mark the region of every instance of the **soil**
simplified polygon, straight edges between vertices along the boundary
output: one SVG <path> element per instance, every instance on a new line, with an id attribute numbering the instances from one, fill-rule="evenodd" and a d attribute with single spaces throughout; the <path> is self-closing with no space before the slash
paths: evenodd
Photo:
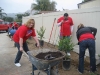
<path id="1" fill-rule="evenodd" d="M 36 55 L 37 58 L 47 60 L 51 60 L 53 58 L 51 57 L 57 58 L 62 56 L 63 55 L 59 52 L 48 52 L 44 53 L 40 53 Z"/>
<path id="2" fill-rule="evenodd" d="M 78 64 L 78 58 L 79 60 L 78 56 L 79 57 L 78 53 L 77 53 L 73 51 L 71 51 L 71 65 L 70 69 L 66 71 L 62 69 L 62 63 L 60 63 L 58 67 L 60 75 L 80 75 L 78 71 L 77 72 Z M 85 57 L 87 58 L 84 58 L 84 74 L 82 75 L 94 75 L 89 73 L 90 68 L 89 64 L 90 66 L 90 62 L 88 61 L 90 61 L 89 57 Z M 28 39 L 27 41 L 29 49 L 32 50 L 38 50 L 38 49 L 35 45 L 35 43 L 33 39 Z M 48 49 L 46 48 L 54 50 L 58 50 L 59 49 L 55 46 L 49 43 L 45 42 L 44 43 L 43 49 L 44 48 Z M 100 64 L 98 65 L 97 66 L 97 72 L 100 74 L 99 70 L 100 72 Z M 43 56 L 43 58 L 44 58 L 44 57 Z"/>

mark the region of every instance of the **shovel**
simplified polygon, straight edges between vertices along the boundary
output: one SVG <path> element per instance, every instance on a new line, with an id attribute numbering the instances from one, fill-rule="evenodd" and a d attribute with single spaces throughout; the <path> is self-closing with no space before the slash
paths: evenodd
<path id="1" fill-rule="evenodd" d="M 29 59 L 29 57 L 27 53 L 23 50 L 23 54 Z"/>

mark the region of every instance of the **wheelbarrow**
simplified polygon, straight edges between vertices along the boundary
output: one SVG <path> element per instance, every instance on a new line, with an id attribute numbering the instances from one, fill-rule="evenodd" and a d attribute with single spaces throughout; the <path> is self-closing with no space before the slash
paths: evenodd
<path id="1" fill-rule="evenodd" d="M 27 53 L 29 57 L 30 62 L 31 60 L 32 66 L 32 75 L 34 75 L 34 70 L 41 70 L 45 72 L 46 73 L 48 74 L 46 75 L 55 75 L 51 73 L 52 67 L 54 67 L 55 65 L 56 69 L 56 75 L 58 75 L 58 65 L 66 55 L 67 54 L 61 51 L 59 51 L 62 55 L 61 57 L 55 58 L 51 60 L 47 60 L 36 58 L 36 55 L 40 53 L 51 52 L 58 52 L 57 50 L 43 49 L 38 49 L 40 50 L 28 51 Z M 39 75 L 39 73 L 37 74 Z"/>

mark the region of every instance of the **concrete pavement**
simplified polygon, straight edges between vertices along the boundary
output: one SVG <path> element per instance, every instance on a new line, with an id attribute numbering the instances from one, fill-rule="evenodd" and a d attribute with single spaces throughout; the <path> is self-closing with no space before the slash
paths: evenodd
<path id="1" fill-rule="evenodd" d="M 14 60 L 17 52 L 17 48 L 14 47 L 14 42 L 12 41 L 10 41 L 10 39 L 7 35 L 7 33 L 0 33 L 0 75 L 30 75 L 32 70 L 31 71 L 32 67 L 31 64 L 27 57 L 24 56 L 26 55 L 23 55 L 21 61 L 20 62 L 22 66 L 20 67 L 16 67 L 14 64 Z M 36 70 L 35 75 L 37 75 L 38 72 Z M 42 73 L 39 75 L 44 75 L 46 74 L 42 74 Z"/>

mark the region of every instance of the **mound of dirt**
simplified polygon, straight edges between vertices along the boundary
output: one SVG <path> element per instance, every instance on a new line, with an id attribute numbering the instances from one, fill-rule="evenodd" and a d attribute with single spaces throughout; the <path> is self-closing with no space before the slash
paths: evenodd
<path id="1" fill-rule="evenodd" d="M 48 52 L 44 53 L 40 53 L 36 55 L 37 58 L 42 59 L 46 59 L 46 57 L 47 55 L 49 59 L 50 57 L 50 56 L 55 58 L 59 58 L 59 57 L 63 56 L 61 52 Z"/>

